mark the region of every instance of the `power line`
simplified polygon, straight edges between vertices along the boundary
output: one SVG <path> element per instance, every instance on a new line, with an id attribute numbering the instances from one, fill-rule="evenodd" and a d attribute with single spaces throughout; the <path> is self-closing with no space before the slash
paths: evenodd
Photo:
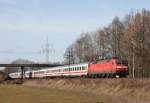
<path id="1" fill-rule="evenodd" d="M 50 53 L 51 55 L 54 51 L 55 52 L 52 46 L 50 47 L 48 36 L 46 38 L 46 44 L 45 44 L 43 49 L 42 50 L 42 51 L 45 55 L 45 59 L 48 64 L 50 61 L 49 62 L 50 58 L 49 60 L 50 56 Z"/>
<path id="2" fill-rule="evenodd" d="M 55 50 L 53 49 L 53 45 L 50 45 L 49 42 L 48 35 L 46 38 L 46 42 L 44 46 L 43 45 L 42 50 L 37 50 L 39 51 L 35 50 L 34 51 L 30 50 L 32 51 L 28 50 L 21 50 L 23 51 L 12 49 L 8 49 L 0 50 L 0 54 L 38 54 L 42 53 L 45 55 L 45 59 L 46 63 L 49 63 L 50 61 L 49 57 L 50 59 L 50 54 L 55 53 Z"/>

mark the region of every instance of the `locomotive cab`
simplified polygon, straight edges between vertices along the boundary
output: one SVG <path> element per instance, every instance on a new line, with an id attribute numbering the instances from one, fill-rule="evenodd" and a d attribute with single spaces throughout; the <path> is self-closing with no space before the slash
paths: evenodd
<path id="1" fill-rule="evenodd" d="M 117 59 L 115 60 L 116 64 L 116 75 L 118 75 L 120 77 L 126 77 L 128 74 L 128 62 L 125 60 L 121 60 Z"/>

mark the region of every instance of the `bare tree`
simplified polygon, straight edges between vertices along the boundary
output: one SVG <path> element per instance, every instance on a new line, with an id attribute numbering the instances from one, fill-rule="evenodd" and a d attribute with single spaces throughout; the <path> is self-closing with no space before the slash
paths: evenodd
<path id="1" fill-rule="evenodd" d="M 124 59 L 128 60 L 130 74 L 134 74 L 135 71 L 135 77 L 150 77 L 150 12 L 147 10 L 143 9 L 142 11 L 132 12 L 128 15 L 126 16 L 124 20 L 121 21 L 118 17 L 115 17 L 111 24 L 110 24 L 102 29 L 97 30 L 96 32 L 84 33 L 81 34 L 80 38 L 77 39 L 73 45 L 73 46 L 75 61 L 80 62 L 92 61 L 96 59 L 96 58 L 100 56 L 103 58 L 111 57 L 115 56 Z"/>
<path id="2" fill-rule="evenodd" d="M 113 55 L 117 57 L 122 58 L 122 49 L 121 51 L 122 47 L 121 45 L 122 41 L 123 38 L 122 38 L 124 34 L 124 27 L 122 23 L 119 19 L 118 17 L 115 17 L 111 25 L 111 34 L 112 38 L 111 36 L 112 39 L 111 44 L 112 42 L 112 47 Z"/>

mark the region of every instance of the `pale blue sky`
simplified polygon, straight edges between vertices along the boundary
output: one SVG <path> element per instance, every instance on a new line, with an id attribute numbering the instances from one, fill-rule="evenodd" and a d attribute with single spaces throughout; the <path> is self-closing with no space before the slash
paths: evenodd
<path id="1" fill-rule="evenodd" d="M 39 53 L 42 47 L 45 43 L 46 38 L 47 34 L 49 38 L 49 42 L 55 50 L 55 53 L 52 53 L 50 56 L 51 61 L 62 61 L 64 52 L 67 46 L 68 46 L 83 32 L 91 32 L 108 25 L 116 15 L 122 18 L 127 14 L 128 14 L 132 11 L 137 11 L 143 8 L 150 10 L 150 0 L 0 0 L 0 63 L 8 63 L 14 59 L 21 58 L 36 61 L 36 62 L 45 61 L 45 55 Z M 3 53 L 6 51 L 8 53 Z"/>

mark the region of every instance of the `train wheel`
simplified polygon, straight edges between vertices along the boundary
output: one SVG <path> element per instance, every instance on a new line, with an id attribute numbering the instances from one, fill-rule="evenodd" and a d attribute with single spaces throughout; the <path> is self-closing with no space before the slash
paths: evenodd
<path id="1" fill-rule="evenodd" d="M 120 76 L 119 75 L 115 75 L 115 78 L 120 78 Z"/>

